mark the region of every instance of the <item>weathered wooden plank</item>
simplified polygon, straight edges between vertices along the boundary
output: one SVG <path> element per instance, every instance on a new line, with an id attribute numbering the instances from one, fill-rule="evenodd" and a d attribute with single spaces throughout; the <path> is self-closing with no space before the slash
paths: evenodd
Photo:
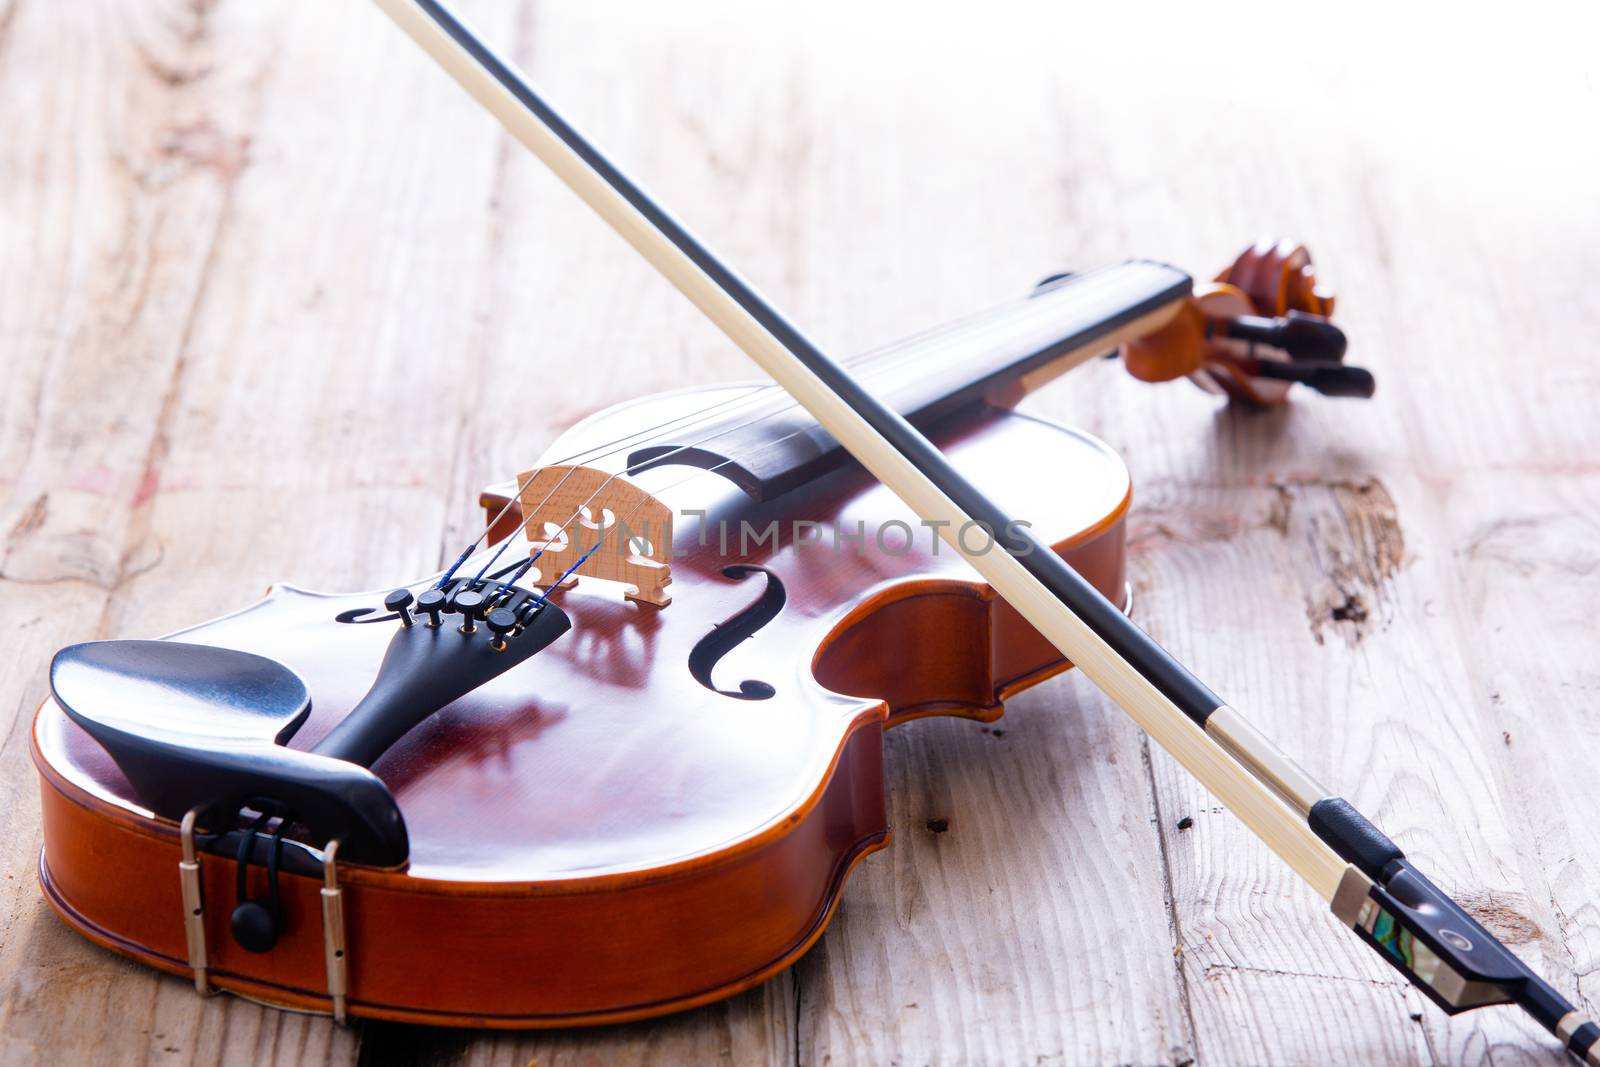
<path id="1" fill-rule="evenodd" d="M 367 1026 L 362 1048 L 363 1063 L 461 1064 L 465 1067 L 523 1067 L 529 1063 L 547 1067 L 587 1067 L 591 1064 L 643 1065 L 684 1064 L 790 1064 L 796 1062 L 794 1019 L 796 984 L 793 974 L 784 974 L 750 992 L 698 1010 L 661 1019 L 604 1028 L 545 1032 L 480 1034 L 453 1030 L 396 1026 Z"/>
<path id="2" fill-rule="evenodd" d="M 1142 740 L 1120 715 L 1031 694 L 1013 701 L 1009 714 L 993 726 L 928 720 L 890 735 L 892 812 L 897 837 L 883 863 L 864 865 L 828 938 L 796 969 L 801 983 L 802 1062 L 1010 1062 L 1022 1053 L 1049 1063 L 1177 1063 L 1193 1053 L 1188 1006 L 1178 986 L 1164 872 Z"/>
<path id="3" fill-rule="evenodd" d="M 1596 590 L 1594 476 L 1538 476 L 1532 493 L 1527 472 L 1478 471 L 1455 479 L 1439 493 L 1440 560 L 1460 578 L 1433 606 L 1436 623 L 1455 632 L 1462 646 L 1467 699 L 1461 711 L 1485 760 L 1485 774 L 1516 831 L 1507 848 L 1492 859 L 1516 875 L 1516 889 L 1509 894 L 1483 894 L 1478 867 L 1468 869 L 1457 884 L 1531 962 L 1569 996 L 1593 1009 L 1597 1001 L 1592 977 L 1599 936 L 1595 898 L 1595 841 L 1585 830 L 1599 797 L 1591 772 L 1597 717 L 1588 696 L 1596 690 L 1596 673 L 1584 642 Z M 1600 390 L 1590 384 L 1587 395 L 1600 400 Z"/>
<path id="4" fill-rule="evenodd" d="M 1369 406 L 1305 404 L 1291 414 L 1200 419 L 1160 398 L 1139 408 L 1117 401 L 1089 419 L 1130 457 L 1142 500 L 1135 517 L 1145 619 L 1228 697 L 1393 833 L 1493 928 L 1572 993 L 1571 962 L 1549 959 L 1542 886 L 1511 858 L 1523 841 L 1546 834 L 1487 780 L 1497 763 L 1467 671 L 1494 634 L 1441 626 L 1458 574 L 1448 551 L 1437 481 L 1471 478 L 1475 461 L 1529 454 L 1530 440 L 1515 429 L 1541 416 L 1496 405 L 1495 397 L 1519 390 L 1518 331 L 1537 319 L 1541 334 L 1571 344 L 1591 327 L 1581 301 L 1541 303 L 1542 313 L 1485 285 L 1487 270 L 1524 280 L 1529 292 L 1559 293 L 1594 267 L 1591 255 L 1574 261 L 1572 237 L 1520 204 L 1498 225 L 1486 225 L 1479 202 L 1507 168 L 1454 169 L 1485 147 L 1450 146 L 1451 158 L 1420 159 L 1402 146 L 1376 144 L 1351 123 L 1371 93 L 1392 109 L 1426 107 L 1381 85 L 1359 95 L 1353 115 L 1307 114 L 1333 173 L 1367 170 L 1363 180 L 1314 183 L 1319 217 L 1296 229 L 1335 270 L 1355 356 L 1380 371 L 1380 397 Z M 1446 1022 L 1283 878 L 1230 820 L 1213 816 L 1206 797 L 1157 757 L 1163 807 L 1195 812 L 1195 830 L 1167 839 L 1201 1062 L 1480 1062 L 1489 1057 L 1560 1063 L 1551 1040 L 1509 1012 L 1483 1012 Z M 1222 143 L 1238 153 L 1227 168 L 1202 167 L 1159 183 L 1175 199 L 1197 182 L 1196 200 L 1224 205 L 1223 218 L 1285 210 L 1314 153 L 1301 144 L 1282 162 L 1268 104 L 1215 110 L 1236 86 L 1197 89 L 1190 109 L 1200 125 L 1161 140 L 1173 158 L 1190 158 Z M 1585 434 L 1570 395 L 1540 430 L 1563 450 Z M 1423 291 L 1457 309 L 1447 324 L 1422 311 Z M 1472 257 L 1428 248 L 1428 241 L 1457 246 L 1467 228 L 1477 235 Z M 1126 143 L 1149 141 L 1149 123 L 1127 115 Z M 1550 196 L 1572 195 L 1570 170 L 1553 178 Z M 1495 433 L 1485 438 L 1475 407 L 1496 411 Z M 1213 217 L 1188 220 L 1185 231 L 1213 229 Z M 1575 198 L 1581 229 L 1595 217 Z M 1534 481 L 1524 491 L 1538 497 L 1554 487 Z M 1592 158 L 1576 158 L 1577 173 L 1593 174 Z M 1526 604 L 1513 615 L 1536 624 Z M 1401 240 L 1413 258 L 1396 263 Z M 1226 174 L 1234 187 L 1208 188 Z M 1441 94 L 1469 88 L 1449 80 Z M 1252 147 L 1240 127 L 1263 139 Z"/>
<path id="5" fill-rule="evenodd" d="M 36 786 L 27 756 L 27 729 L 53 648 L 98 633 L 107 608 L 138 572 L 160 561 L 141 533 L 151 474 L 166 450 L 175 396 L 187 367 L 185 339 L 207 283 L 207 259 L 225 225 L 231 191 L 231 153 L 236 145 L 196 118 L 202 110 L 240 128 L 253 124 L 260 95 L 252 81 L 272 40 L 264 35 L 200 90 L 194 82 L 213 59 L 205 14 L 175 5 L 124 10 L 111 5 L 73 5 L 71 10 L 17 5 L 0 22 L 0 78 L 9 148 L 0 187 L 6 218 L 31 220 L 27 227 L 7 226 L 0 248 L 8 378 L 4 411 L 4 548 L 0 624 L 13 636 L 0 673 L 6 712 L 0 783 L 0 1058 L 8 1062 L 139 1062 L 172 1044 L 157 1007 L 165 983 L 86 945 L 49 916 L 33 880 L 38 853 Z"/>
<path id="6" fill-rule="evenodd" d="M 73 23 L 22 20 L 38 70 L 7 67 L 9 75 L 50 87 L 59 107 L 77 106 L 30 142 L 65 159 L 16 187 L 18 197 L 47 195 L 63 205 L 41 221 L 40 235 L 57 230 L 63 279 L 42 275 L 34 306 L 66 302 L 59 326 L 42 316 L 31 368 L 39 377 L 32 443 L 10 506 L 18 512 L 6 562 L 7 583 L 28 593 L 5 606 L 45 616 L 6 679 L 19 704 L 5 747 L 4 786 L 22 801 L 8 810 L 5 938 L 0 951 L 6 1056 L 22 1062 L 80 1059 L 102 1062 L 341 1062 L 354 1058 L 360 1032 L 234 1000 L 200 1001 L 187 984 L 138 969 L 86 944 L 50 917 L 32 882 L 39 840 L 25 729 L 53 647 L 96 634 L 154 634 L 242 604 L 271 578 L 295 576 L 310 584 L 359 585 L 429 569 L 437 559 L 441 500 L 434 486 L 444 479 L 458 416 L 448 355 L 456 330 L 446 318 L 406 322 L 398 311 L 413 295 L 372 281 L 387 271 L 448 279 L 436 292 L 470 298 L 475 243 L 458 239 L 465 220 L 416 195 L 419 184 L 440 172 L 468 217 L 481 208 L 494 139 L 486 133 L 456 152 L 418 154 L 411 165 L 376 166 L 366 144 L 327 124 L 307 151 L 303 135 L 327 115 L 323 94 L 285 91 L 284 86 L 323 85 L 365 109 L 365 120 L 393 142 L 419 122 L 429 129 L 431 91 L 397 92 L 380 77 L 384 53 L 350 48 L 374 25 L 362 7 L 300 7 L 288 24 L 282 11 L 84 10 Z M 26 260 L 7 249 L 8 276 Z M 429 396 L 446 398 L 444 412 L 428 411 Z M 371 404 L 396 416 L 365 420 Z M 94 116 L 111 101 L 103 131 Z M 29 438 L 6 433 L 7 448 Z"/>

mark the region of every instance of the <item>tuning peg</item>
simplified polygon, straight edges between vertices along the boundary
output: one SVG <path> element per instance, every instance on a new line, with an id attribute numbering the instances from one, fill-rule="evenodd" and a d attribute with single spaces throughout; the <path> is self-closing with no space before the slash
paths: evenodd
<path id="1" fill-rule="evenodd" d="M 1305 380 L 1305 384 L 1318 392 L 1331 397 L 1370 398 L 1375 394 L 1375 377 L 1362 367 L 1340 365 L 1336 367 L 1315 369 L 1309 378 Z"/>
<path id="2" fill-rule="evenodd" d="M 406 589 L 398 589 L 389 593 L 384 600 L 384 605 L 386 609 L 398 615 L 402 627 L 409 629 L 413 625 L 414 621 L 409 608 L 414 599 L 412 593 Z"/>
<path id="3" fill-rule="evenodd" d="M 485 619 L 486 624 L 494 636 L 490 639 L 490 647 L 497 651 L 505 651 L 507 645 L 506 636 L 518 626 L 517 615 L 509 609 L 501 607 L 489 611 Z"/>
<path id="4" fill-rule="evenodd" d="M 1324 317 L 1293 310 L 1280 317 L 1265 317 L 1249 315 L 1236 316 L 1220 323 L 1222 335 L 1238 340 L 1264 344 L 1287 352 L 1292 359 L 1336 363 L 1342 360 L 1347 348 L 1347 338 L 1340 328 Z"/>
<path id="5" fill-rule="evenodd" d="M 1254 377 L 1299 383 L 1330 397 L 1369 398 L 1375 394 L 1375 379 L 1371 372 L 1359 367 L 1324 361 L 1285 362 L 1257 360 L 1249 368 L 1249 373 Z"/>
<path id="6" fill-rule="evenodd" d="M 444 611 L 446 604 L 446 597 L 439 589 L 429 589 L 420 595 L 417 600 L 417 608 L 428 616 L 428 627 L 438 629 L 441 625 L 440 614 Z"/>

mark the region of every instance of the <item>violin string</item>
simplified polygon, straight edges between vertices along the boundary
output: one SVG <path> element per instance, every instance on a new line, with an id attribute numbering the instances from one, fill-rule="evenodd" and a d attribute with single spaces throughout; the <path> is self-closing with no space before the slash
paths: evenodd
<path id="1" fill-rule="evenodd" d="M 589 448 L 532 471 L 488 522 L 484 530 L 466 548 L 453 566 L 445 572 L 438 584 L 442 588 L 494 527 L 520 499 L 542 470 L 550 466 L 571 465 L 570 469 L 532 510 L 537 513 L 577 470 L 580 462 L 591 462 L 614 455 L 636 438 L 669 428 L 688 419 L 689 426 L 705 421 L 721 409 L 750 401 L 757 395 L 777 387 L 775 382 L 767 385 L 758 384 L 744 392 L 702 409 L 687 413 Z M 496 552 L 475 578 L 475 582 L 498 558 L 500 553 Z"/>
<path id="2" fill-rule="evenodd" d="M 637 500 L 626 516 L 619 519 L 613 528 L 601 523 L 595 542 L 553 582 L 545 586 L 545 592 L 532 604 L 533 608 L 539 607 L 601 546 L 609 529 L 624 530 L 648 500 L 658 498 L 687 483 L 701 477 L 712 475 L 722 468 L 737 461 L 730 456 L 709 467 L 697 469 Z M 509 599 L 511 588 L 534 564 L 556 537 L 560 536 L 581 513 L 587 505 L 587 500 L 570 519 L 521 564 L 502 590 L 501 599 Z M 745 458 L 759 454 L 811 429 L 803 427 L 772 441 L 763 444 L 747 454 Z"/>
<path id="3" fill-rule="evenodd" d="M 771 413 L 758 416 L 710 435 L 692 444 L 680 446 L 661 456 L 653 457 L 609 475 L 586 499 L 576 506 L 572 515 L 556 530 L 548 535 L 543 543 L 532 552 L 528 561 L 508 585 L 513 583 L 533 565 L 556 538 L 562 536 L 572 524 L 585 514 L 590 504 L 614 481 L 619 477 L 659 466 L 672 456 L 689 449 L 699 447 L 717 438 L 765 421 L 772 417 Z M 814 428 L 809 426 L 804 426 L 774 441 L 765 443 L 746 455 L 755 455 Z M 511 539 L 507 538 L 481 571 L 480 575 L 488 569 L 504 550 Z M 717 463 L 711 470 L 715 470 L 734 462 L 731 457 Z M 642 497 L 629 514 L 630 519 L 644 502 Z M 690 477 L 709 472 L 704 469 L 697 469 Z"/>
<path id="4" fill-rule="evenodd" d="M 503 600 L 510 598 L 512 588 L 531 568 L 555 540 L 563 535 L 584 513 L 590 503 L 618 476 L 634 473 L 659 465 L 672 455 L 723 435 L 763 421 L 773 413 L 769 413 L 717 432 L 693 444 L 679 447 L 664 455 L 653 457 L 610 475 L 586 500 L 579 504 L 572 515 L 559 527 L 548 535 L 535 551 L 531 552 L 529 558 L 515 567 L 507 568 L 496 575 L 496 579 L 511 574 L 497 600 Z M 606 526 L 602 523 L 597 541 L 554 582 L 536 603 L 542 603 L 549 593 L 586 561 L 603 542 Z M 657 493 L 665 493 L 696 478 L 714 473 L 735 462 L 735 458 L 729 457 L 707 468 L 698 469 L 660 489 Z M 778 446 L 795 437 L 815 429 L 808 425 L 799 428 L 771 441 L 765 442 L 742 457 L 746 459 Z M 502 542 L 491 561 L 479 573 L 480 578 L 511 542 L 515 541 L 515 534 Z M 642 498 L 618 525 L 625 526 L 649 498 Z M 886 396 L 905 390 L 909 385 L 887 391 Z M 783 404 L 783 409 L 799 406 L 795 403 Z M 875 373 L 888 368 L 873 367 Z M 865 363 L 868 357 L 862 357 L 857 363 Z M 981 314 L 972 318 L 988 318 Z M 996 311 L 1007 310 L 1005 305 Z"/>
<path id="5" fill-rule="evenodd" d="M 896 363 L 905 363 L 918 354 L 909 350 L 921 348 L 928 339 L 941 334 L 945 335 L 922 355 L 931 357 L 940 348 L 949 348 L 966 335 L 985 329 L 990 319 L 1013 315 L 1016 308 L 1027 304 L 1036 294 L 1032 294 L 955 321 L 930 328 L 868 353 L 850 362 L 853 367 L 864 367 L 869 363 L 878 364 L 900 352 L 902 356 Z M 757 402 L 777 389 L 776 383 L 758 386 L 749 392 L 719 402 L 697 412 L 691 412 L 582 451 L 556 463 L 569 464 L 581 458 L 589 462 L 615 454 L 627 442 L 686 420 L 688 427 L 706 421 L 718 410 Z M 483 541 L 489 532 L 521 497 L 540 472 L 535 469 L 524 481 L 437 582 L 441 589 Z M 672 455 L 697 447 L 721 433 L 674 449 L 665 455 L 652 457 L 651 464 L 661 464 Z M 538 512 L 576 471 L 568 471 L 531 511 Z M 480 581 L 506 547 L 504 543 L 472 580 Z M 789 398 L 764 417 L 772 417 L 799 406 Z M 1040 316 L 1047 308 L 1041 306 L 1036 314 L 1014 322 L 1013 326 Z M 732 429 L 739 429 L 762 420 L 755 419 Z M 875 373 L 887 368 L 874 365 L 870 370 Z"/>
<path id="6" fill-rule="evenodd" d="M 695 448 L 719 437 L 766 420 L 772 412 L 724 429 L 688 445 L 680 446 L 661 456 L 652 457 L 610 475 L 583 501 L 576 506 L 572 515 L 545 539 L 520 566 L 509 569 L 501 574 L 512 574 L 498 598 L 505 601 L 511 594 L 510 589 L 526 574 L 555 540 L 565 534 L 572 524 L 584 515 L 589 505 L 618 477 L 660 465 L 671 456 L 691 448 Z M 745 458 L 764 452 L 815 428 L 811 426 L 803 426 L 779 438 L 762 444 L 747 454 Z M 709 468 L 698 469 L 686 477 L 667 486 L 663 492 L 701 475 L 712 473 L 736 461 L 728 457 Z M 606 527 L 602 522 L 596 543 L 556 581 L 557 585 L 585 561 L 603 541 Z M 473 581 L 479 581 L 515 538 L 509 536 L 498 548 L 489 561 L 482 567 Z M 641 499 L 619 525 L 625 525 L 643 504 L 646 498 Z M 1028 319 L 1041 317 L 1045 309 L 1041 308 L 1035 315 L 1024 317 Z M 872 370 L 875 376 L 887 368 L 874 366 Z M 885 393 L 890 396 L 908 386 L 903 386 Z M 783 406 L 784 410 L 799 406 L 792 402 Z M 553 493 L 553 489 L 540 504 L 540 509 Z M 1008 306 L 1002 306 L 996 313 L 1006 310 Z M 972 318 L 988 317 L 981 314 Z M 856 363 L 867 361 L 864 357 Z M 534 538 L 528 537 L 530 544 Z"/>
<path id="7" fill-rule="evenodd" d="M 572 464 L 581 459 L 588 462 L 614 455 L 628 442 L 687 420 L 690 426 L 703 422 L 723 408 L 756 402 L 777 389 L 776 383 L 768 383 L 694 412 L 690 412 L 583 450 L 553 465 Z M 1031 297 L 1025 297 L 950 323 L 941 324 L 869 352 L 851 361 L 850 365 L 858 368 L 919 346 L 929 338 L 942 333 L 948 335 L 939 344 L 948 348 L 961 335 L 978 329 L 989 319 L 1000 316 Z M 520 484 L 506 502 L 437 581 L 436 588 L 443 588 L 479 547 L 492 529 L 520 499 L 540 471 L 536 469 Z M 576 471 L 575 466 L 553 487 L 532 511 L 539 511 Z M 504 544 L 474 577 L 473 582 L 480 581 L 504 549 Z M 791 401 L 770 413 L 774 415 L 798 405 Z M 667 457 L 659 456 L 653 459 L 659 464 Z M 684 448 L 695 447 L 704 442 L 696 442 Z"/>
<path id="8" fill-rule="evenodd" d="M 536 609 L 600 547 L 610 529 L 624 530 L 648 500 L 658 498 L 695 479 L 713 474 L 741 459 L 748 459 L 776 447 L 797 436 L 811 431 L 815 427 L 803 426 L 776 439 L 763 443 L 740 457 L 728 457 L 707 468 L 699 468 L 639 499 L 629 511 L 612 526 L 601 521 L 595 542 L 553 582 L 545 586 L 545 592 L 531 605 Z M 510 575 L 497 598 L 501 602 L 509 599 L 516 584 L 533 566 L 554 541 L 585 513 L 588 506 L 615 478 L 659 465 L 659 458 L 653 457 L 634 466 L 612 474 L 576 508 L 573 515 L 555 531 L 521 564 L 500 573 Z M 727 433 L 764 420 L 757 418 L 721 432 Z M 886 397 L 903 390 L 905 386 L 885 392 Z M 515 538 L 508 538 L 502 544 L 501 550 Z"/>
<path id="9" fill-rule="evenodd" d="M 1036 326 L 1038 320 L 1056 314 L 1049 301 L 1040 301 L 1030 315 L 1015 316 L 1016 308 L 1027 305 L 1048 289 L 1036 289 L 1032 294 L 949 323 L 938 325 L 850 361 L 856 367 L 873 364 L 869 373 L 875 377 L 897 365 L 901 365 L 915 358 L 936 358 L 940 349 L 947 349 L 967 334 L 987 329 L 991 319 L 1009 317 L 1008 328 L 1014 334 Z M 549 545 L 585 513 L 588 506 L 616 477 L 663 465 L 673 456 L 799 406 L 792 398 L 764 414 L 711 434 L 613 473 L 584 501 L 578 505 L 571 516 L 547 537 L 529 559 L 493 574 L 492 581 L 516 573 L 505 585 L 512 586 L 523 577 Z M 712 405 L 706 411 L 748 406 L 776 388 L 772 385 L 756 387 L 748 393 Z M 531 477 L 519 489 L 518 496 L 511 498 L 457 562 L 457 567 L 482 540 L 531 482 Z M 514 534 L 504 539 L 472 580 L 474 587 L 481 582 L 493 565 L 516 538 Z M 779 438 L 763 443 L 745 456 L 757 455 L 815 428 L 807 424 Z M 666 488 L 672 488 L 699 475 L 713 473 L 735 462 L 730 457 L 705 469 L 700 469 Z M 668 426 L 688 420 L 689 426 L 707 421 L 705 413 L 690 413 L 665 421 L 661 426 Z M 1078 277 L 1080 295 L 1092 293 L 1095 276 L 1113 273 L 1108 271 Z M 620 448 L 603 451 L 616 442 L 607 442 L 575 454 L 575 458 L 598 452 L 602 455 L 615 454 Z M 568 471 L 530 514 L 536 514 L 575 471 Z M 646 435 L 657 426 L 632 433 L 618 440 L 625 442 Z M 456 571 L 453 566 L 439 582 L 441 588 Z M 933 345 L 926 345 L 927 338 L 939 338 Z M 528 525 L 524 522 L 517 533 L 525 532 Z M 501 596 L 506 599 L 511 595 L 508 587 Z M 902 354 L 899 359 L 891 359 L 897 352 Z M 904 385 L 885 395 L 903 390 Z"/>
<path id="10" fill-rule="evenodd" d="M 993 318 L 1011 318 L 1019 307 L 1025 306 L 1039 294 L 1034 293 L 960 319 L 933 327 L 867 353 L 849 362 L 853 368 L 866 368 L 872 377 L 917 358 L 936 358 L 940 349 L 949 349 L 969 335 L 986 329 Z M 689 420 L 683 428 L 707 421 L 720 410 L 755 404 L 777 389 L 776 383 L 768 383 L 736 396 L 584 450 L 557 462 L 566 465 L 581 459 L 590 462 L 616 454 L 630 441 Z M 791 397 L 765 414 L 678 447 L 610 476 L 562 527 L 570 526 L 595 495 L 617 476 L 665 463 L 670 457 L 798 407 Z M 438 588 L 443 588 L 538 476 L 538 469 L 530 474 L 436 583 Z M 1012 330 L 1020 330 L 1054 309 L 1041 300 L 1034 313 L 1011 321 Z M 480 582 L 514 538 L 506 538 L 471 581 Z M 553 486 L 531 513 L 537 513 L 576 471 L 575 465 Z M 807 427 L 761 447 L 758 452 L 812 428 Z M 929 347 L 926 342 L 937 337 L 938 341 Z"/>
<path id="11" fill-rule="evenodd" d="M 549 533 L 541 544 L 531 552 L 529 558 L 506 584 L 512 586 L 525 574 L 556 539 L 566 533 L 573 523 L 585 514 L 590 504 L 614 481 L 619 477 L 661 465 L 672 456 L 691 448 L 697 448 L 717 438 L 765 421 L 772 417 L 774 413 L 768 413 L 724 429 L 689 445 L 680 446 L 661 456 L 653 457 L 610 475 L 581 502 L 575 508 L 572 515 L 554 531 Z M 804 426 L 774 441 L 765 443 L 747 455 L 755 455 L 812 429 L 810 426 Z M 491 559 L 479 572 L 480 576 L 495 562 L 513 539 L 508 537 L 496 551 Z M 731 457 L 716 463 L 709 471 L 714 471 L 734 462 Z M 643 503 L 645 498 L 641 498 L 627 517 L 632 518 Z M 689 478 L 708 473 L 706 469 L 697 469 Z M 592 547 L 574 567 L 579 566 L 593 552 Z M 604 524 L 601 525 L 602 532 L 595 547 L 604 539 Z M 682 484 L 674 481 L 673 485 Z"/>
<path id="12" fill-rule="evenodd" d="M 529 512 L 536 515 L 581 467 L 576 461 L 581 457 L 590 462 L 616 454 L 633 438 L 672 426 L 676 422 L 697 415 L 696 422 L 710 418 L 717 410 L 750 398 L 750 393 L 746 392 L 694 413 L 665 421 L 654 426 L 589 449 L 608 449 L 592 455 L 581 452 L 552 464 L 546 464 L 530 472 L 485 526 L 484 530 L 468 545 L 453 567 L 446 571 L 439 581 L 440 589 L 453 577 L 455 571 L 482 542 L 493 528 L 525 494 L 541 472 L 551 466 L 569 465 L 569 469 Z M 481 581 L 513 539 L 506 538 L 472 579 L 473 583 Z M 771 387 L 757 385 L 753 392 L 762 392 Z"/>

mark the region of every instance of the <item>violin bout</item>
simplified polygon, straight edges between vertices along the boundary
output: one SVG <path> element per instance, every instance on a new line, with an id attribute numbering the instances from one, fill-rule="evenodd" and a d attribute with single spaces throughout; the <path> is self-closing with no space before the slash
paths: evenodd
<path id="1" fill-rule="evenodd" d="M 672 600 L 665 590 L 671 582 L 672 509 L 623 475 L 583 466 L 553 465 L 522 473 L 518 483 L 524 533 L 539 561 L 540 585 L 573 585 L 578 574 L 625 584 L 624 598 L 665 608 Z"/>

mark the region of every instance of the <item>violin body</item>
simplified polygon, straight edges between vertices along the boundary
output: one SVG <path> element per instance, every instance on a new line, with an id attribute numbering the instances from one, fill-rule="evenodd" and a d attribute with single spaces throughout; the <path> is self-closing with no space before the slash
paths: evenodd
<path id="1" fill-rule="evenodd" d="M 652 1016 L 709 1002 L 753 986 L 793 962 L 822 934 L 853 865 L 888 843 L 881 731 L 919 715 L 1000 716 L 1005 698 L 1070 666 L 957 556 L 861 468 L 850 464 L 763 503 L 714 474 L 664 466 L 635 477 L 678 512 L 705 512 L 702 522 L 680 524 L 673 538 L 672 601 L 666 608 L 622 598 L 615 584 L 585 577 L 552 595 L 573 622 L 573 633 L 416 726 L 372 766 L 404 811 L 411 855 L 398 869 L 340 862 L 351 1014 L 402 1021 L 517 1028 L 595 1024 Z M 188 974 L 177 826 L 145 809 L 115 762 L 51 699 L 37 713 L 31 742 L 44 796 L 41 882 L 50 904 L 72 926 L 101 945 L 173 973 Z M 1103 443 L 1069 429 L 980 403 L 929 429 L 957 467 L 1026 509 L 1034 530 L 1114 603 L 1126 605 L 1123 520 L 1132 494 L 1126 467 Z M 310 713 L 291 745 L 314 745 L 354 706 L 373 679 L 395 626 L 367 622 L 374 595 L 325 596 L 282 585 L 248 608 L 171 636 L 176 640 L 258 653 L 292 668 L 313 695 Z M 314 851 L 291 840 L 283 846 L 280 937 L 272 952 L 248 952 L 227 935 L 238 866 L 225 856 L 201 856 L 211 985 L 283 1006 L 323 1011 L 328 1005 L 319 897 L 324 873 Z M 636 429 L 720 393 L 709 389 L 635 401 L 588 418 L 551 446 L 546 460 Z M 499 513 L 510 493 L 486 491 L 485 502 Z M 514 504 L 499 520 L 510 531 L 521 523 Z M 252 865 L 245 878 L 257 888 L 267 875 Z"/>

